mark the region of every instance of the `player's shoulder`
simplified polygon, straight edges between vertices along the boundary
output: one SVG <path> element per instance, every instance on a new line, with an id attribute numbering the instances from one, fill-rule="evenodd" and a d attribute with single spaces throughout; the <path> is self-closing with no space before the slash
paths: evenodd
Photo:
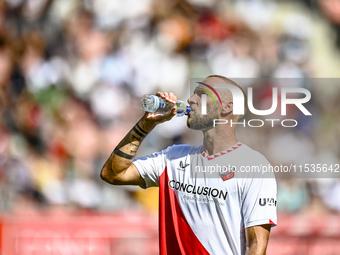
<path id="1" fill-rule="evenodd" d="M 239 150 L 239 153 L 238 158 L 240 158 L 240 164 L 239 166 L 242 173 L 241 175 L 249 181 L 252 182 L 253 179 L 257 179 L 256 180 L 261 182 L 261 179 L 264 178 L 275 179 L 275 177 L 274 173 L 270 171 L 266 171 L 264 172 L 262 171 L 264 168 L 268 170 L 271 165 L 271 164 L 268 160 L 263 154 L 256 150 L 244 144 L 242 144 L 242 150 Z"/>
<path id="2" fill-rule="evenodd" d="M 263 154 L 256 150 L 243 143 L 239 151 L 243 156 L 243 161 L 246 162 L 253 163 L 251 164 L 258 163 L 269 163 L 269 162 L 265 156 Z"/>
<path id="3" fill-rule="evenodd" d="M 166 153 L 169 159 L 170 158 L 176 158 L 194 154 L 199 152 L 199 148 L 201 148 L 197 146 L 193 146 L 185 144 L 177 144 L 170 146 L 166 149 Z"/>

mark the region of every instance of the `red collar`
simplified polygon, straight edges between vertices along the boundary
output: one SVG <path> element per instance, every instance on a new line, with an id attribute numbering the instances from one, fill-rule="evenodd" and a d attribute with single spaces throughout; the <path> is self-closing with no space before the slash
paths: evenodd
<path id="1" fill-rule="evenodd" d="M 201 151 L 202 156 L 208 159 L 209 160 L 215 159 L 216 158 L 222 155 L 228 154 L 229 153 L 235 150 L 241 146 L 242 144 L 243 143 L 239 142 L 238 143 L 231 147 L 223 151 L 216 153 L 212 155 L 208 155 L 208 153 L 206 153 L 204 147 L 202 147 L 200 153 Z"/>

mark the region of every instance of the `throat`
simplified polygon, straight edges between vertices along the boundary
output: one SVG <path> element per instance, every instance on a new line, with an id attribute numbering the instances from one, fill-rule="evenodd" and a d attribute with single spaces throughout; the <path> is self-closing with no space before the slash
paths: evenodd
<path id="1" fill-rule="evenodd" d="M 205 152 L 209 155 L 213 155 L 220 152 L 224 151 L 230 148 L 236 144 L 238 143 L 238 142 L 235 136 L 231 139 L 229 139 L 225 137 L 220 137 L 222 138 L 217 137 L 217 139 L 209 139 L 208 137 L 204 136 L 203 147 L 204 145 Z"/>

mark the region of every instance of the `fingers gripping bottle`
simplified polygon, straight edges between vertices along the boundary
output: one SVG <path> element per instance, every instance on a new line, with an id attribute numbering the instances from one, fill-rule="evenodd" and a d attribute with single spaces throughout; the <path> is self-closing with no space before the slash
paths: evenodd
<path id="1" fill-rule="evenodd" d="M 146 94 L 147 95 L 144 95 L 141 101 L 141 108 L 143 111 L 150 112 L 158 113 L 162 114 L 166 114 L 170 112 L 172 108 L 175 104 L 168 102 L 164 99 L 160 97 L 159 96 Z M 180 100 L 177 100 L 176 104 L 177 108 L 177 112 L 176 116 L 178 117 L 180 116 L 187 115 L 190 111 L 190 106 L 187 106 L 186 103 Z"/>

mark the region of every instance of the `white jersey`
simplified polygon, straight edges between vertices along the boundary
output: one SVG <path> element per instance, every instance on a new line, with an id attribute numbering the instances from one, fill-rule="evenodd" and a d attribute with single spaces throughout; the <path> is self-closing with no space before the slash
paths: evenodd
<path id="1" fill-rule="evenodd" d="M 245 228 L 257 225 L 268 224 L 276 225 L 277 220 L 276 209 L 276 195 L 277 189 L 274 175 L 270 174 L 270 178 L 261 178 L 252 172 L 241 172 L 241 166 L 244 171 L 246 166 L 266 166 L 270 165 L 266 158 L 258 152 L 241 143 L 237 143 L 229 149 L 214 155 L 208 156 L 204 151 L 203 146 L 175 145 L 152 155 L 134 160 L 134 164 L 145 181 L 146 187 L 159 186 L 159 218 L 160 240 L 160 251 L 162 255 L 167 254 L 246 254 Z"/>

